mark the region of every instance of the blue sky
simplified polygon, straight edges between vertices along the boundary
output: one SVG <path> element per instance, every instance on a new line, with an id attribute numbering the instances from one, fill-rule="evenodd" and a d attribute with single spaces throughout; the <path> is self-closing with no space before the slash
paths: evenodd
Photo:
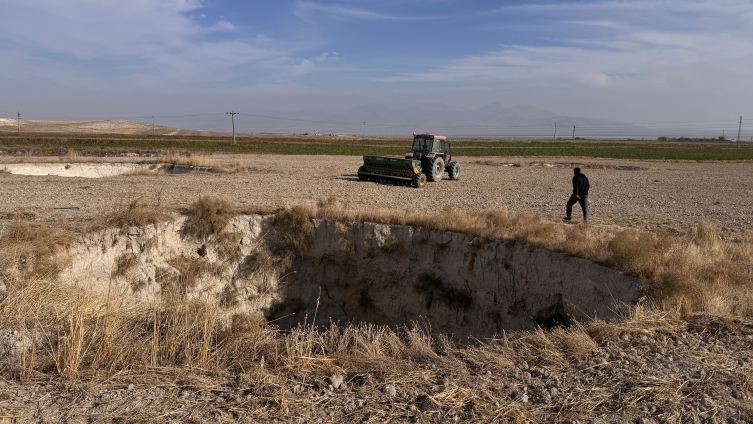
<path id="1" fill-rule="evenodd" d="M 22 110 L 30 117 L 78 118 L 152 115 L 156 113 L 219 112 L 234 109 L 255 113 L 316 108 L 337 111 L 364 104 L 431 102 L 475 109 L 495 101 L 507 106 L 530 104 L 564 114 L 634 122 L 731 118 L 746 114 L 753 119 L 753 2 L 743 0 L 575 1 L 348 0 L 330 1 L 139 0 L 123 1 L 85 0 L 0 0 L 0 117 Z"/>

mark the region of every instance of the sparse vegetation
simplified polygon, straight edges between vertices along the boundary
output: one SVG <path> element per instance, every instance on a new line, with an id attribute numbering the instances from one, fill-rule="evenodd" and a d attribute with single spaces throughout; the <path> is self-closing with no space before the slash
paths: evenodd
<path id="1" fill-rule="evenodd" d="M 73 241 L 76 235 L 72 229 L 64 227 L 54 227 L 44 224 L 33 224 L 19 220 L 13 222 L 9 232 L 0 239 L 0 276 L 6 276 L 8 282 L 14 281 L 21 285 L 26 279 L 44 278 L 53 279 L 69 264 L 70 260 L 67 249 Z M 13 268 L 21 274 L 12 273 Z"/>
<path id="2" fill-rule="evenodd" d="M 213 263 L 203 258 L 189 257 L 180 256 L 172 258 L 167 261 L 171 266 L 177 270 L 177 275 L 168 271 L 162 273 L 161 283 L 163 292 L 172 295 L 176 295 L 182 298 L 196 287 L 197 280 L 205 275 L 209 274 L 218 277 L 222 275 L 224 271 L 224 267 L 218 264 Z"/>
<path id="3" fill-rule="evenodd" d="M 200 239 L 204 239 L 210 236 L 220 234 L 227 226 L 231 218 L 237 215 L 237 212 L 233 205 L 221 198 L 209 196 L 205 196 L 200 198 L 190 206 L 185 212 L 187 219 L 185 220 L 181 230 L 183 234 Z"/>
<path id="4" fill-rule="evenodd" d="M 273 219 L 274 229 L 274 234 L 279 242 L 280 248 L 294 255 L 300 255 L 305 253 L 308 249 L 310 241 L 310 237 L 314 229 L 313 223 L 310 221 L 314 217 L 311 210 L 300 206 L 291 207 L 278 210 L 274 215 Z"/>
<path id="5" fill-rule="evenodd" d="M 233 232 L 230 233 L 224 232 L 215 238 L 215 248 L 219 259 L 226 261 L 236 262 L 242 258 L 242 251 L 240 243 L 242 238 L 241 233 Z"/>
<path id="6" fill-rule="evenodd" d="M 94 220 L 87 231 L 96 231 L 108 228 L 116 228 L 125 231 L 130 227 L 143 227 L 149 225 L 157 224 L 169 220 L 169 215 L 157 204 L 150 204 L 142 203 L 140 199 L 136 199 L 126 205 L 120 205 L 112 212 Z"/>
<path id="7" fill-rule="evenodd" d="M 111 275 L 114 278 L 118 277 L 125 276 L 127 272 L 136 266 L 138 262 L 136 255 L 132 253 L 124 253 L 116 258 Z"/>

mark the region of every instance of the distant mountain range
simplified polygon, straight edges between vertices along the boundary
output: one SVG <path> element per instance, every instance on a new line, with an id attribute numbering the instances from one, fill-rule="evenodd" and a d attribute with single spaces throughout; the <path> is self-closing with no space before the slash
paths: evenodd
<path id="1" fill-rule="evenodd" d="M 264 114 L 286 119 L 272 119 L 253 117 L 242 117 L 250 120 L 249 124 L 257 128 L 254 132 L 265 131 L 269 132 L 320 133 L 382 135 L 408 135 L 414 132 L 427 132 L 452 136 L 526 136 L 553 137 L 556 123 L 558 137 L 571 138 L 574 125 L 576 129 L 575 136 L 587 137 L 604 136 L 632 136 L 639 137 L 653 132 L 643 127 L 615 121 L 567 116 L 529 105 L 505 107 L 496 102 L 477 109 L 467 109 L 432 103 L 406 104 L 371 104 L 354 107 L 341 113 L 332 113 L 321 110 L 304 110 L 293 112 L 269 112 Z"/>

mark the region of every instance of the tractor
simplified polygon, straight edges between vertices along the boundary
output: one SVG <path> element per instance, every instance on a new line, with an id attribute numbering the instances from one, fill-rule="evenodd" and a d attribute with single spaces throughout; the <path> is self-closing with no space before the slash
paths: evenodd
<path id="1" fill-rule="evenodd" d="M 460 176 L 460 164 L 454 160 L 451 151 L 451 142 L 447 141 L 445 137 L 429 134 L 414 134 L 412 151 L 407 153 L 404 158 L 384 156 L 363 156 L 364 165 L 359 168 L 358 173 L 359 179 L 364 180 L 389 181 L 394 183 L 411 185 L 418 188 L 424 187 L 427 181 L 432 182 L 437 182 L 442 180 L 446 171 L 450 180 L 457 180 Z"/>

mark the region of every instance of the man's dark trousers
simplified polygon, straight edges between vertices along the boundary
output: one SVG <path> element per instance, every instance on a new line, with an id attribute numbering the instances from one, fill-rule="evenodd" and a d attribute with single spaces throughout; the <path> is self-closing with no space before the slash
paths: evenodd
<path id="1" fill-rule="evenodd" d="M 580 199 L 576 199 L 576 195 L 571 195 L 571 196 L 567 203 L 566 208 L 566 215 L 569 219 L 572 215 L 572 208 L 575 203 L 579 203 L 583 211 L 584 222 L 588 220 L 588 195 L 580 196 Z"/>

